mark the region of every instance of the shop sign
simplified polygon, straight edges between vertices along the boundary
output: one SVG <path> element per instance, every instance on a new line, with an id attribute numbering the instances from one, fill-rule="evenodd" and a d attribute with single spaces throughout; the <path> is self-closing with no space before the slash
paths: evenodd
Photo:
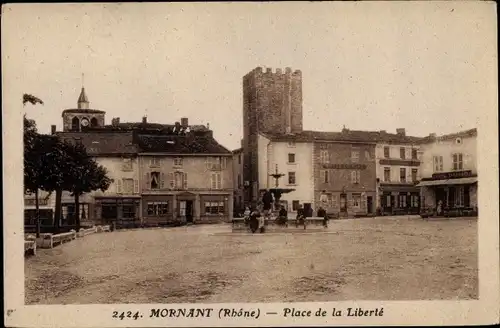
<path id="1" fill-rule="evenodd" d="M 436 173 L 432 175 L 432 178 L 436 180 L 449 179 L 459 178 L 472 177 L 472 171 L 470 170 L 466 170 L 468 171 L 458 171 L 448 172 Z"/>
<path id="2" fill-rule="evenodd" d="M 358 170 L 362 170 L 366 169 L 366 165 L 364 164 L 355 164 L 345 163 L 342 163 L 338 164 L 322 164 L 322 167 L 326 169 L 345 169 Z"/>

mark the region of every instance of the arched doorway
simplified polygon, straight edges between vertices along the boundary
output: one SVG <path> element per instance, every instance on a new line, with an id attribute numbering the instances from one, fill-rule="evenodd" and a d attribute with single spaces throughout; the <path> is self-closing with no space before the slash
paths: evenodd
<path id="1" fill-rule="evenodd" d="M 98 122 L 96 118 L 94 117 L 93 117 L 90 122 L 91 127 L 96 127 L 98 126 Z"/>

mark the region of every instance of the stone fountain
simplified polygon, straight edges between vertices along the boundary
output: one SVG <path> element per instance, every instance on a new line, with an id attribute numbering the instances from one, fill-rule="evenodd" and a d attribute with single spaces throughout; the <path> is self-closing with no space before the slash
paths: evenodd
<path id="1" fill-rule="evenodd" d="M 275 173 L 269 175 L 275 179 L 275 187 L 273 188 L 269 188 L 269 191 L 272 193 L 274 201 L 275 207 L 275 211 L 279 211 L 280 205 L 280 200 L 282 195 L 293 191 L 296 189 L 290 188 L 280 188 L 279 185 L 279 179 L 286 175 L 282 173 L 279 173 L 278 169 L 278 165 L 276 165 L 275 168 Z"/>

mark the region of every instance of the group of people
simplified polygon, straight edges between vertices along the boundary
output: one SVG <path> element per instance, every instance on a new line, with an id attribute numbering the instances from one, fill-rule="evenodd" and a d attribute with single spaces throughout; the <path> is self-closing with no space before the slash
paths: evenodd
<path id="1" fill-rule="evenodd" d="M 253 234 L 258 231 L 262 234 L 265 230 L 265 221 L 271 219 L 271 214 L 273 202 L 271 191 L 267 190 L 263 195 L 262 200 L 258 205 L 253 208 L 246 207 L 245 211 L 243 214 L 246 222 L 249 226 Z M 295 223 L 295 227 L 303 226 L 306 230 L 306 220 L 308 215 L 305 211 L 303 206 L 299 205 L 297 212 Z M 288 227 L 288 213 L 285 207 L 281 205 L 277 217 L 274 219 L 277 225 Z M 324 218 L 323 223 L 325 229 L 328 225 L 328 219 L 326 211 L 321 206 L 317 212 L 317 216 Z"/>

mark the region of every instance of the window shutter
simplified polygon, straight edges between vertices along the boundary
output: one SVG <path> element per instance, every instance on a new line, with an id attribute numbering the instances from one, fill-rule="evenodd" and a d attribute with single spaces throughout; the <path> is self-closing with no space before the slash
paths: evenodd
<path id="1" fill-rule="evenodd" d="M 217 175 L 216 173 L 217 181 L 217 189 L 222 189 L 222 175 L 223 174 L 219 173 Z"/>
<path id="2" fill-rule="evenodd" d="M 117 182 L 117 186 L 116 184 L 117 189 L 117 193 L 120 194 L 122 193 L 122 179 L 118 179 Z"/>
<path id="3" fill-rule="evenodd" d="M 356 171 L 352 171 L 351 174 L 351 182 L 354 183 L 356 182 Z"/>
<path id="4" fill-rule="evenodd" d="M 187 189 L 188 185 L 188 180 L 187 180 L 188 178 L 187 173 L 183 173 L 183 189 Z"/>
<path id="5" fill-rule="evenodd" d="M 175 185 L 175 177 L 173 172 L 171 172 L 169 173 L 170 187 L 172 189 L 174 189 Z"/>
<path id="6" fill-rule="evenodd" d="M 216 189 L 216 180 L 215 173 L 211 173 L 210 178 L 211 189 Z"/>
<path id="7" fill-rule="evenodd" d="M 209 157 L 206 157 L 205 160 L 205 166 L 208 171 L 209 168 Z"/>
<path id="8" fill-rule="evenodd" d="M 146 173 L 144 176 L 144 188 L 145 190 L 149 190 L 151 186 L 150 179 L 150 173 Z"/>
<path id="9" fill-rule="evenodd" d="M 137 193 L 135 194 L 139 193 L 139 181 L 136 179 L 134 179 L 134 193 Z"/>
<path id="10" fill-rule="evenodd" d="M 360 182 L 361 178 L 360 180 L 361 172 L 362 171 L 358 171 L 356 172 L 357 176 L 357 183 L 361 183 Z"/>
<path id="11" fill-rule="evenodd" d="M 165 187 L 165 175 L 166 174 L 162 173 L 160 175 L 160 189 L 164 189 Z"/>

